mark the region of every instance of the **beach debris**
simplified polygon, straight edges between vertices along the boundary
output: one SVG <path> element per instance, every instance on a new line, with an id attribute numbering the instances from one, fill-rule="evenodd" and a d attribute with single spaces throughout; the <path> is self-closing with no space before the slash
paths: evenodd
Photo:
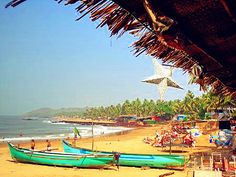
<path id="1" fill-rule="evenodd" d="M 164 173 L 164 174 L 157 176 L 159 177 L 163 177 L 172 175 L 176 172 L 167 172 L 169 173 Z"/>

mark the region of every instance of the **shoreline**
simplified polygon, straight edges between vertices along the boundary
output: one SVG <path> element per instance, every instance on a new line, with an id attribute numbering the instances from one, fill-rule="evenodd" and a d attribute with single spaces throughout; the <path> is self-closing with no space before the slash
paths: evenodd
<path id="1" fill-rule="evenodd" d="M 5 138 L 6 140 L 1 140 L 0 138 L 0 145 L 3 144 L 7 144 L 7 142 L 18 143 L 26 143 L 30 141 L 32 139 L 33 139 L 40 142 L 41 141 L 49 140 L 51 141 L 67 139 L 73 139 L 73 137 L 68 137 L 70 136 L 64 137 L 41 137 L 37 136 L 35 137 L 20 137 L 14 138 L 16 137 L 10 138 Z M 113 136 L 119 135 L 126 134 L 135 129 L 138 129 L 136 128 L 129 128 L 131 129 L 121 130 L 117 132 L 113 132 L 101 134 L 94 135 L 94 138 L 99 137 L 106 136 L 110 136 L 115 135 Z M 85 139 L 92 138 L 92 136 L 88 135 L 89 136 L 84 136 L 78 139 Z M 17 140 L 12 140 L 12 141 L 7 140 L 7 139 L 15 139 Z M 19 138 L 18 141 L 17 138 L 18 138 Z"/>
<path id="2" fill-rule="evenodd" d="M 36 119 L 40 126 L 46 126 L 45 130 L 41 128 L 36 127 L 36 130 L 32 129 L 32 127 L 35 127 L 35 122 L 27 119 L 26 121 L 27 127 L 26 125 L 24 130 L 23 127 L 24 129 L 23 125 L 17 132 L 13 129 L 12 131 L 8 131 L 9 134 L 3 133 L 0 138 L 0 144 L 6 142 L 10 141 L 13 142 L 20 142 L 29 141 L 32 139 L 38 140 L 42 140 L 42 141 L 47 139 L 52 140 L 61 139 L 65 139 L 74 137 L 74 127 L 77 127 L 80 132 L 80 135 L 84 138 L 90 137 L 92 136 L 91 131 L 92 126 L 88 123 L 89 124 L 82 124 L 76 120 L 73 119 L 73 121 L 68 120 L 68 122 L 63 120 L 64 121 L 56 120 L 57 118 L 53 117 L 55 118 L 46 119 L 46 120 L 38 118 Z M 110 134 L 117 133 L 123 131 L 127 131 L 136 127 L 115 126 L 95 124 L 94 127 L 94 136 L 101 136 L 104 134 Z M 23 123 L 19 121 L 25 120 L 21 117 L 18 121 L 21 123 Z M 28 127 L 31 131 L 26 131 Z M 40 130 L 41 132 L 38 131 Z"/>
<path id="3" fill-rule="evenodd" d="M 68 123 L 76 124 L 87 125 L 93 125 L 91 124 L 97 125 L 112 126 L 116 126 L 116 122 L 115 121 L 103 120 L 86 119 L 77 118 L 65 117 L 64 117 L 54 117 L 52 118 L 53 122 Z"/>
<path id="4" fill-rule="evenodd" d="M 124 135 L 130 133 L 134 130 L 136 130 L 136 128 L 134 129 L 124 130 L 117 132 L 113 132 L 105 134 L 99 135 L 95 135 L 93 138 L 96 139 L 104 137 L 104 138 L 107 137 L 117 136 Z M 27 145 L 29 144 L 31 139 L 29 140 L 13 141 L 9 141 L 14 143 L 19 143 L 23 145 Z M 48 139 L 52 141 L 51 142 L 64 140 L 68 140 L 72 141 L 73 139 L 72 137 L 68 137 L 66 138 L 62 138 Z M 82 137 L 77 140 L 79 142 L 83 141 L 92 140 L 92 137 L 93 136 L 85 136 L 87 137 Z M 0 147 L 2 146 L 6 146 L 8 141 L 0 141 Z M 40 143 L 45 142 L 46 138 L 44 139 L 36 139 L 36 142 Z"/>
<path id="5" fill-rule="evenodd" d="M 0 144 L 0 153 L 1 157 L 0 166 L 0 172 L 1 176 L 28 177 L 55 177 L 53 176 L 61 177 L 65 177 L 69 176 L 76 177 L 89 177 L 93 176 L 100 177 L 122 177 L 124 176 L 129 177 L 144 176 L 155 177 L 164 173 L 170 172 L 174 172 L 174 177 L 181 177 L 186 176 L 188 170 L 182 171 L 178 171 L 166 169 L 155 169 L 157 168 L 143 170 L 145 169 L 135 167 L 125 167 L 121 166 L 119 172 L 115 169 L 103 170 L 93 169 L 73 168 L 57 167 L 40 165 L 20 163 L 14 162 L 10 156 L 8 148 L 6 144 Z M 168 124 L 164 125 L 160 125 L 153 127 L 143 127 L 120 133 L 121 132 L 110 135 L 106 135 L 97 137 L 94 137 L 94 150 L 114 151 L 119 152 L 146 154 L 168 154 L 168 147 L 164 148 L 154 147 L 149 144 L 145 144 L 142 139 L 148 136 L 152 138 L 155 136 L 155 132 L 163 127 L 168 128 Z M 207 136 L 203 135 L 199 140 L 196 148 L 184 148 L 185 152 L 181 153 L 172 153 L 174 154 L 185 155 L 189 156 L 194 152 L 199 152 L 197 151 L 206 152 L 211 151 L 214 147 L 209 145 Z M 90 137 L 88 138 L 84 138 L 78 139 L 76 145 L 80 147 L 87 148 L 91 149 L 92 143 L 92 138 Z M 61 140 L 51 140 L 52 149 L 58 148 L 57 152 L 62 152 L 63 150 L 61 143 Z M 36 149 L 40 150 L 42 149 L 46 149 L 46 141 L 36 141 Z M 20 143 L 20 147 L 30 148 L 30 142 L 23 142 L 25 143 Z M 172 147 L 173 150 L 180 149 L 180 147 Z M 31 173 L 26 173 L 27 170 Z M 69 140 L 71 144 L 72 139 Z"/>

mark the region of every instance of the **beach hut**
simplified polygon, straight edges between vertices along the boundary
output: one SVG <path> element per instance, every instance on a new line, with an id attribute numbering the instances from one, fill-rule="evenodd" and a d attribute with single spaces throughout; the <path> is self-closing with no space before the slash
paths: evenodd
<path id="1" fill-rule="evenodd" d="M 123 122 L 127 123 L 130 122 L 138 120 L 137 119 L 137 117 L 133 115 L 122 115 L 117 118 L 116 119 L 117 122 Z"/>

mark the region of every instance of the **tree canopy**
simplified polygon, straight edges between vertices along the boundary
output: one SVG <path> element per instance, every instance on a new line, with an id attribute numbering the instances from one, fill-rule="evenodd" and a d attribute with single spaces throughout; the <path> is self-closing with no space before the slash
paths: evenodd
<path id="1" fill-rule="evenodd" d="M 236 101 L 231 99 L 230 97 L 224 97 L 217 95 L 213 94 L 212 92 L 208 92 L 200 96 L 195 96 L 192 91 L 188 91 L 185 96 L 183 100 L 164 101 L 156 100 L 146 100 L 148 99 L 141 100 L 138 98 L 132 101 L 128 100 L 125 101 L 116 105 L 112 105 L 104 107 L 104 106 L 88 108 L 82 117 L 95 118 L 105 118 L 105 119 L 118 117 L 121 115 L 135 115 L 139 117 L 154 116 L 154 115 L 163 116 L 167 116 L 171 117 L 177 114 L 184 114 L 188 115 L 190 119 L 205 119 L 205 113 L 219 109 L 231 108 L 236 106 Z M 234 112 L 231 114 L 235 114 L 235 110 Z"/>

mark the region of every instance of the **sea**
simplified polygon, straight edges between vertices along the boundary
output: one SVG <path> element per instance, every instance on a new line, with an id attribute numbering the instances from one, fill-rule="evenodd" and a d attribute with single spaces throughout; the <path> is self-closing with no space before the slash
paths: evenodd
<path id="1" fill-rule="evenodd" d="M 0 142 L 4 142 L 11 141 L 11 142 L 26 141 L 33 139 L 37 140 L 52 139 L 64 139 L 70 137 L 70 138 L 74 136 L 73 131 L 75 126 L 79 130 L 81 137 L 92 137 L 92 125 L 84 125 L 69 123 L 56 122 L 49 118 L 42 118 L 36 117 L 26 118 L 22 116 L 18 116 L 0 115 Z M 93 136 L 99 136 L 116 133 L 124 131 L 130 130 L 130 128 L 122 127 L 113 127 L 97 125 L 93 125 Z"/>

